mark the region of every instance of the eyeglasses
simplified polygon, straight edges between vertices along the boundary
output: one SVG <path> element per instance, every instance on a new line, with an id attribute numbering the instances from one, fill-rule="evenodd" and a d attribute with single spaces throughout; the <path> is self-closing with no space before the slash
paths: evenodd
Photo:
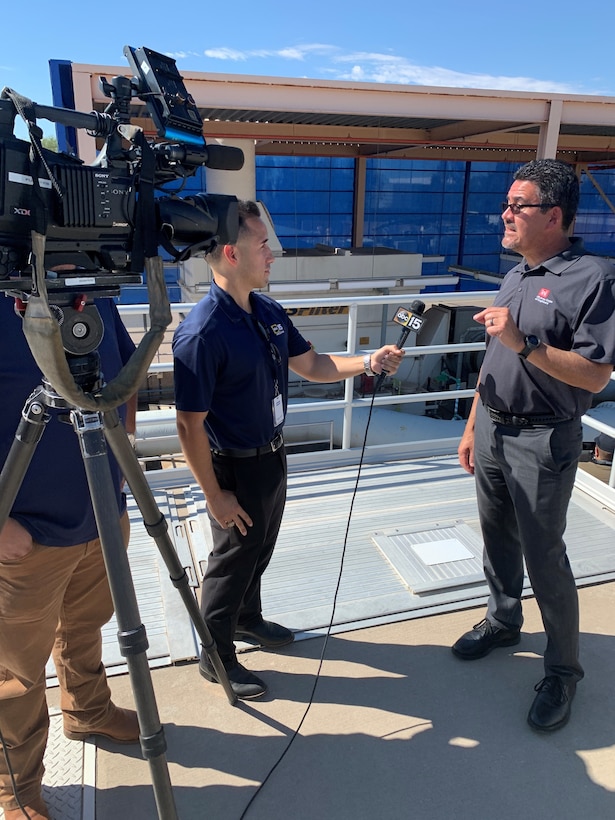
<path id="1" fill-rule="evenodd" d="M 557 205 L 549 203 L 528 204 L 524 203 L 510 203 L 506 201 L 501 203 L 502 213 L 509 209 L 510 209 L 513 215 L 519 215 L 524 209 L 531 208 L 538 208 L 545 209 L 557 207 Z"/>

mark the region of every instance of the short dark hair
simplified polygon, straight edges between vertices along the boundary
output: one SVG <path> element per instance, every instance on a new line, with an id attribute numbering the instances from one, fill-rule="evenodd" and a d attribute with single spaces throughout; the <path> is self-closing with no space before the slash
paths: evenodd
<path id="1" fill-rule="evenodd" d="M 615 452 L 615 439 L 609 436 L 604 433 L 600 433 L 595 439 L 595 443 L 598 447 L 606 452 L 611 453 Z"/>
<path id="2" fill-rule="evenodd" d="M 246 223 L 250 218 L 261 218 L 261 212 L 258 206 L 254 201 L 248 200 L 238 200 L 238 227 L 237 240 L 246 229 Z M 215 262 L 220 259 L 223 245 L 215 245 L 213 249 L 206 255 L 209 262 Z M 229 244 L 236 244 L 234 243 L 226 243 Z"/>
<path id="3" fill-rule="evenodd" d="M 539 190 L 540 201 L 552 205 L 556 205 L 561 208 L 563 214 L 562 227 L 567 230 L 575 217 L 579 202 L 579 182 L 574 169 L 570 164 L 554 159 L 537 159 L 530 162 L 518 169 L 514 175 L 514 180 L 533 182 Z"/>

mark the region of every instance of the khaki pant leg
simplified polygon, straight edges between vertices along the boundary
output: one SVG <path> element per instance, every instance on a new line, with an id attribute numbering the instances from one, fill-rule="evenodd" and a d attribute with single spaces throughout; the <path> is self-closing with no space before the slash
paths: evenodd
<path id="1" fill-rule="evenodd" d="M 25 805 L 40 797 L 42 780 L 44 772 L 43 759 L 47 741 L 49 724 L 49 717 L 45 694 L 45 680 L 43 675 L 42 680 L 19 697 L 0 701 L 0 722 L 10 764 L 15 778 L 21 801 Z M 17 808 L 19 803 L 15 800 L 4 753 L 0 752 L 0 806 L 7 808 Z"/>
<path id="2" fill-rule="evenodd" d="M 80 547 L 50 548 L 34 544 L 31 552 L 19 561 L 0 562 L 0 729 L 7 744 L 9 757 L 22 800 L 28 801 L 40 795 L 44 753 L 48 730 L 48 715 L 45 697 L 45 667 L 51 651 L 63 597 L 73 570 L 79 559 Z M 0 804 L 9 808 L 18 806 L 13 797 L 13 791 L 4 754 L 0 754 Z"/>
<path id="3" fill-rule="evenodd" d="M 97 539 L 86 544 L 83 556 L 72 576 L 63 599 L 53 650 L 53 656 L 61 691 L 61 708 L 64 714 L 64 727 L 69 730 L 89 729 L 102 725 L 108 717 L 110 706 L 110 693 L 102 660 L 102 644 L 101 627 L 108 622 L 113 614 L 113 606 L 100 541 Z M 129 520 L 126 512 L 120 522 L 125 545 L 129 537 Z"/>

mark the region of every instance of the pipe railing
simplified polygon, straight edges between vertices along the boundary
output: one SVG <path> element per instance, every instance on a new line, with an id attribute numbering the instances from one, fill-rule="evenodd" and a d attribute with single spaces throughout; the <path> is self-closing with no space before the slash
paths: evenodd
<path id="1" fill-rule="evenodd" d="M 348 308 L 347 321 L 347 350 L 329 351 L 341 355 L 355 355 L 361 352 L 373 352 L 376 348 L 358 347 L 359 331 L 361 324 L 361 310 L 373 306 L 397 306 L 415 298 L 417 294 L 391 294 L 371 296 L 340 295 L 333 297 L 290 299 L 279 299 L 280 304 L 286 308 L 305 308 L 343 306 Z M 288 414 L 316 412 L 325 409 L 343 409 L 343 422 L 341 451 L 352 452 L 351 442 L 353 409 L 371 404 L 371 398 L 355 398 L 354 378 L 345 380 L 343 398 L 300 403 L 289 400 Z M 445 390 L 429 392 L 391 393 L 378 395 L 373 399 L 376 407 L 424 402 L 453 401 L 473 396 L 474 388 Z M 494 291 L 484 292 L 419 294 L 426 307 L 433 305 L 473 305 L 478 306 L 492 304 Z M 405 348 L 407 356 L 411 357 L 479 351 L 485 348 L 484 342 L 454 344 L 420 345 Z M 118 305 L 120 313 L 124 318 L 139 316 L 142 320 L 137 328 L 131 322 L 128 329 L 143 332 L 149 329 L 149 305 Z M 452 452 L 456 447 L 457 438 L 447 438 L 422 443 L 421 451 L 427 452 L 431 443 L 431 451 Z M 190 311 L 195 303 L 172 303 L 171 308 L 174 319 L 179 319 Z M 148 373 L 158 374 L 172 371 L 172 361 L 152 362 Z M 391 322 L 389 343 L 394 343 L 399 335 L 399 327 Z M 391 445 L 371 445 L 369 449 L 391 451 Z M 406 442 L 410 449 L 416 449 L 416 442 Z M 294 458 L 309 457 L 310 454 L 295 454 Z M 402 448 L 406 453 L 408 448 L 401 441 Z"/>
<path id="2" fill-rule="evenodd" d="M 330 351 L 341 355 L 373 352 L 374 348 L 360 348 L 358 342 L 361 323 L 361 310 L 374 305 L 399 305 L 414 298 L 417 294 L 391 294 L 372 296 L 345 296 L 341 293 L 333 297 L 290 299 L 280 299 L 280 304 L 286 308 L 301 308 L 347 306 L 347 350 Z M 341 450 L 317 452 L 319 461 L 327 457 L 340 461 L 356 453 L 358 448 L 351 448 L 353 410 L 371 405 L 372 397 L 355 397 L 354 378 L 345 380 L 343 398 L 310 401 L 299 403 L 290 398 L 288 408 L 289 422 L 292 426 L 292 415 L 298 413 L 315 413 L 324 409 L 343 411 Z M 453 453 L 456 449 L 459 436 L 420 441 L 408 441 L 395 444 L 368 445 L 368 449 L 374 456 L 392 458 L 397 456 Z M 473 397 L 476 390 L 472 387 L 425 392 L 384 393 L 373 398 L 374 407 L 427 402 L 453 401 Z M 475 292 L 419 294 L 426 307 L 439 304 L 448 307 L 467 305 L 482 307 L 493 303 L 494 291 L 473 291 Z M 484 350 L 484 342 L 450 344 L 420 345 L 405 348 L 407 357 L 423 357 L 436 354 L 456 354 Z M 122 317 L 143 317 L 138 329 L 131 323 L 128 328 L 139 332 L 148 330 L 149 305 L 118 305 Z M 615 429 L 590 416 L 583 416 L 583 423 L 615 437 Z M 174 319 L 181 319 L 196 303 L 172 303 L 171 308 Z M 153 362 L 149 369 L 150 374 L 172 372 L 172 361 Z M 289 456 L 303 465 L 315 457 L 313 452 Z M 398 337 L 397 326 L 390 322 L 391 344 Z M 609 485 L 615 487 L 615 468 L 612 468 Z"/>

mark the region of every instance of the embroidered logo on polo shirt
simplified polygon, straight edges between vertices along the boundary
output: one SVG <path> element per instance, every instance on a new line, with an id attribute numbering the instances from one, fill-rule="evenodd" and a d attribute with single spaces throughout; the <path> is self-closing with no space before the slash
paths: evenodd
<path id="1" fill-rule="evenodd" d="M 546 305 L 549 305 L 553 303 L 553 300 L 549 298 L 550 296 L 550 290 L 547 288 L 541 288 L 535 298 L 535 301 L 539 302 Z"/>
<path id="2" fill-rule="evenodd" d="M 275 336 L 279 336 L 284 334 L 284 328 L 282 324 L 280 323 L 276 323 L 272 325 L 271 326 L 271 330 Z"/>

